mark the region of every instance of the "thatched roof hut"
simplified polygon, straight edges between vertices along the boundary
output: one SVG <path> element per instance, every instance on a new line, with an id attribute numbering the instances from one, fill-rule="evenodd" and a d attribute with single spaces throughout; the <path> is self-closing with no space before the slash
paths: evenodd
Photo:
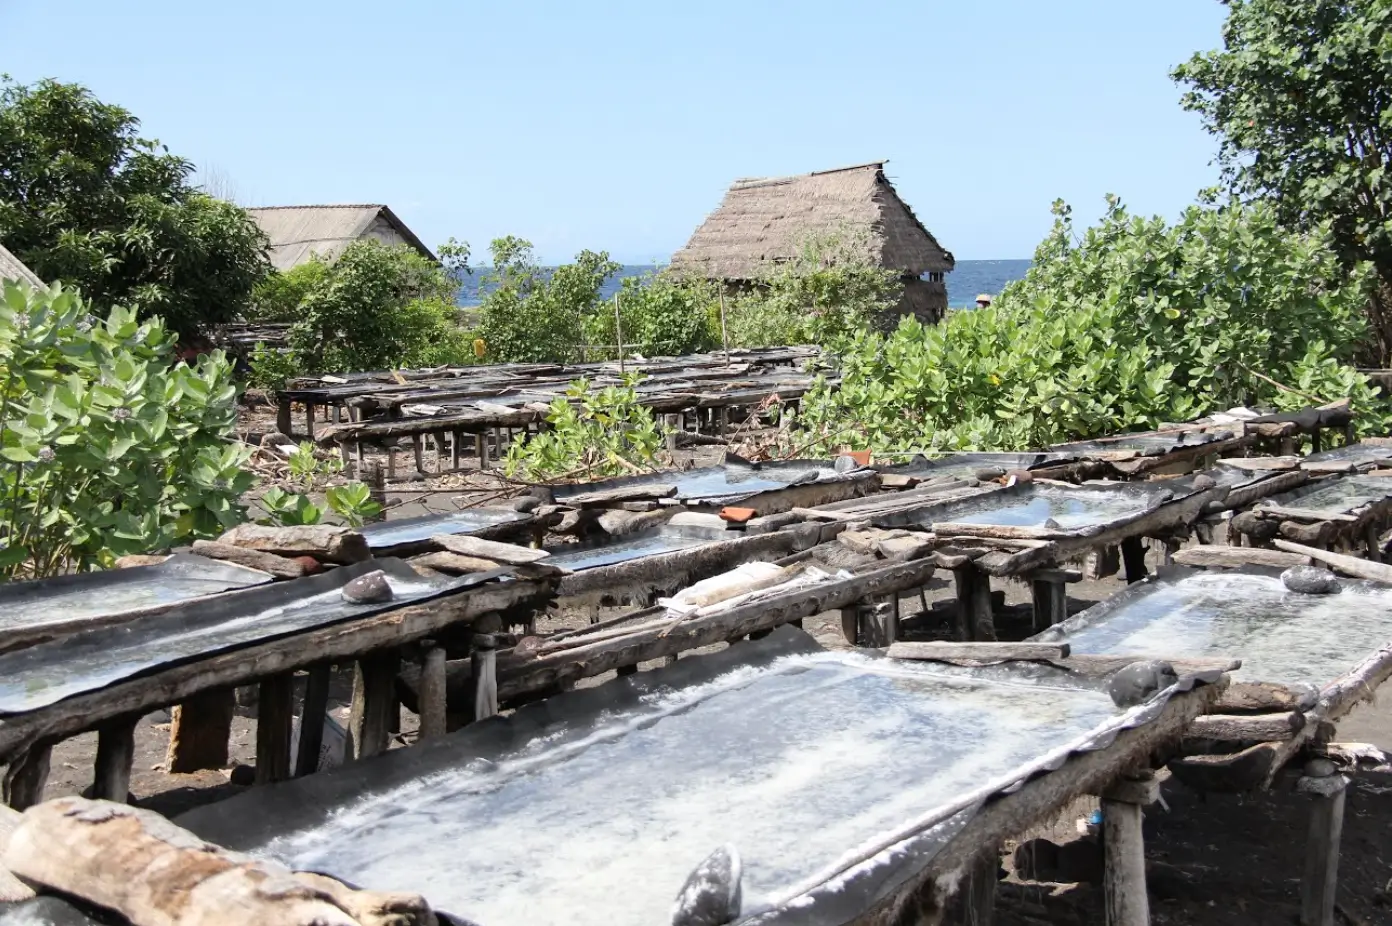
<path id="1" fill-rule="evenodd" d="M 339 255 L 353 242 L 364 239 L 374 239 L 390 245 L 409 245 L 431 260 L 437 260 L 434 254 L 387 206 L 379 204 L 287 206 L 251 208 L 246 210 L 260 226 L 270 240 L 269 257 L 276 270 L 284 271 L 309 261 L 314 254 L 330 260 Z"/>
<path id="2" fill-rule="evenodd" d="M 24 281 L 37 288 L 45 286 L 38 276 L 2 245 L 0 245 L 0 281 L 9 280 Z"/>
<path id="3" fill-rule="evenodd" d="M 747 286 L 767 278 L 780 264 L 794 258 L 801 244 L 811 236 L 849 232 L 870 262 L 898 272 L 906 285 L 900 313 L 914 312 L 927 320 L 938 320 L 947 306 L 944 276 L 956 263 L 900 197 L 884 174 L 884 161 L 788 177 L 738 180 L 731 186 L 719 208 L 698 228 L 686 246 L 671 258 L 671 272 Z"/>

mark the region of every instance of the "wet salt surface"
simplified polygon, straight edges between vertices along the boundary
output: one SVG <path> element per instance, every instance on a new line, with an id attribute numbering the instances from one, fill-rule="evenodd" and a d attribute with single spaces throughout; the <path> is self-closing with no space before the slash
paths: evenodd
<path id="1" fill-rule="evenodd" d="M 8 583 L 0 594 L 0 635 L 9 630 L 113 616 L 265 583 L 271 579 L 264 573 L 188 555 L 181 555 L 155 566 L 69 576 L 49 581 Z"/>
<path id="2" fill-rule="evenodd" d="M 1046 520 L 1052 518 L 1061 529 L 1075 529 L 1103 525 L 1142 513 L 1152 507 L 1160 497 L 1159 492 L 1145 492 L 1130 488 L 1119 488 L 1113 491 L 1079 491 L 1046 486 L 1032 486 L 1027 490 L 1015 494 L 1004 492 L 985 495 L 964 503 L 960 509 L 949 511 L 933 518 L 933 522 L 1043 528 Z"/>
<path id="3" fill-rule="evenodd" d="M 1137 597 L 1107 612 L 1105 603 L 1075 618 L 1039 638 L 1069 642 L 1075 653 L 1118 654 L 1174 658 L 1217 656 L 1241 658 L 1243 666 L 1235 675 L 1246 680 L 1327 685 L 1392 638 L 1392 590 L 1361 582 L 1342 581 L 1343 591 L 1335 595 L 1307 595 L 1288 591 L 1276 576 L 1208 573 L 1161 581 L 1146 589 L 1137 589 Z"/>
<path id="4" fill-rule="evenodd" d="M 528 742 L 496 764 L 482 760 L 359 799 L 316 826 L 281 836 L 251 852 L 378 889 L 420 891 L 437 907 L 490 926 L 617 926 L 667 923 L 672 903 L 691 869 L 724 842 L 735 845 L 743 857 L 745 914 L 806 888 L 808 880 L 827 877 L 847 853 L 1056 749 L 1069 746 L 1119 715 L 1101 692 L 945 678 L 911 665 L 835 653 L 783 658 L 762 669 L 744 668 L 705 684 L 649 696 L 647 704 L 606 714 L 585 737 L 561 743 L 561 732 Z"/>
<path id="5" fill-rule="evenodd" d="M 208 654 L 307 629 L 357 615 L 370 614 L 439 592 L 443 586 L 423 580 L 412 580 L 388 574 L 395 600 L 386 605 L 353 605 L 343 600 L 340 586 L 280 605 L 225 615 L 186 615 L 182 609 L 112 627 L 84 631 L 55 641 L 0 654 L 0 714 L 19 713 L 44 707 L 76 694 L 95 690 L 165 664 Z"/>
<path id="6" fill-rule="evenodd" d="M 1392 495 L 1392 478 L 1344 476 L 1326 480 L 1311 487 L 1306 487 L 1272 497 L 1268 502 L 1273 505 L 1311 510 L 1335 514 L 1348 512 L 1383 500 Z"/>
<path id="7" fill-rule="evenodd" d="M 1392 461 L 1392 446 L 1357 443 L 1305 456 L 1305 462 L 1348 462 L 1359 466 L 1384 461 Z"/>
<path id="8" fill-rule="evenodd" d="M 528 516 L 512 510 L 496 508 L 473 508 L 444 515 L 405 519 L 395 522 L 389 521 L 365 526 L 361 531 L 372 549 L 377 550 L 397 545 L 424 541 L 437 534 L 463 534 L 500 524 L 523 520 Z"/>

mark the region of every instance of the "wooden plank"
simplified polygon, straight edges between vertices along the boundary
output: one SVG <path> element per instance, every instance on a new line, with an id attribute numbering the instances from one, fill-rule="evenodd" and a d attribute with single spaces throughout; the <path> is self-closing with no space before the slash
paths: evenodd
<path id="1" fill-rule="evenodd" d="M 1275 518 L 1286 518 L 1319 522 L 1323 521 L 1332 522 L 1356 523 L 1360 520 L 1359 516 L 1352 514 L 1278 505 L 1268 502 L 1260 504 L 1257 509 L 1262 515 Z"/>
<path id="2" fill-rule="evenodd" d="M 166 770 L 173 774 L 226 767 L 228 760 L 228 745 L 235 708 L 235 690 L 231 687 L 218 687 L 189 693 L 196 695 L 174 706 L 171 715 L 171 732 L 166 758 Z M 55 709 L 67 702 L 60 702 Z"/>
<path id="3" fill-rule="evenodd" d="M 1369 562 L 1368 560 L 1324 550 L 1277 538 L 1273 543 L 1278 549 L 1290 553 L 1302 555 L 1316 561 L 1321 562 L 1346 575 L 1384 583 L 1392 584 L 1392 565 Z"/>
<path id="4" fill-rule="evenodd" d="M 307 555 L 337 563 L 349 564 L 369 559 L 371 555 L 367 542 L 361 533 L 346 527 L 330 525 L 304 525 L 283 527 L 254 524 L 242 524 L 224 533 L 217 542 L 289 557 Z"/>
<path id="5" fill-rule="evenodd" d="M 191 547 L 193 553 L 213 559 L 230 562 L 266 573 L 281 579 L 290 579 L 302 577 L 306 572 L 305 566 L 298 561 L 271 553 L 216 541 L 196 540 Z"/>
<path id="6" fill-rule="evenodd" d="M 1221 714 L 1300 710 L 1305 711 L 1313 707 L 1318 699 L 1318 692 L 1311 686 L 1308 692 L 1295 690 L 1284 685 L 1262 682 L 1233 682 L 1215 705 L 1215 712 Z"/>
<path id="7" fill-rule="evenodd" d="M 1142 828 L 1142 810 L 1139 805 L 1104 799 L 1102 803 L 1103 825 L 1103 842 L 1105 849 L 1104 898 L 1107 926 L 1150 926 Z"/>
<path id="8" fill-rule="evenodd" d="M 898 659 L 942 661 L 947 660 L 978 660 L 984 662 L 1001 662 L 1021 660 L 1032 661 L 1066 659 L 1071 652 L 1068 643 L 986 642 L 956 642 L 934 641 L 930 642 L 898 642 L 889 647 L 887 656 Z"/>
<path id="9" fill-rule="evenodd" d="M 446 733 L 446 649 L 432 643 L 427 644 L 422 658 L 418 697 L 419 711 L 419 740 L 425 742 L 443 737 Z"/>
<path id="10" fill-rule="evenodd" d="M 390 744 L 391 711 L 397 704 L 395 693 L 395 679 L 400 667 L 399 652 L 394 648 L 366 654 L 355 662 L 354 683 L 349 725 L 352 747 L 352 757 L 356 759 L 368 758 L 386 752 Z"/>
<path id="11" fill-rule="evenodd" d="M 1294 553 L 1251 547 L 1237 547 L 1202 545 L 1179 550 L 1174 556 L 1175 563 L 1195 567 L 1239 567 L 1247 565 L 1258 565 L 1285 569 L 1298 565 L 1306 565 L 1310 562 L 1309 557 Z"/>
<path id="12" fill-rule="evenodd" d="M 293 719 L 293 673 L 282 673 L 260 681 L 257 708 L 256 755 L 255 780 L 257 784 L 266 784 L 289 779 L 291 774 L 291 757 L 290 748 Z"/>
<path id="13" fill-rule="evenodd" d="M 102 725 L 98 731 L 98 745 L 95 759 L 93 793 L 94 798 L 124 803 L 128 800 L 134 753 L 134 736 L 139 717 L 125 717 Z"/>
<path id="14" fill-rule="evenodd" d="M 508 565 L 522 565 L 536 562 L 550 556 L 547 551 L 484 539 L 462 534 L 439 534 L 431 537 L 431 542 L 445 550 L 462 556 L 480 558 Z"/>
<path id="15" fill-rule="evenodd" d="M 1340 846 L 1347 786 L 1347 778 L 1337 775 L 1302 778 L 1297 789 L 1313 795 L 1308 822 L 1305 867 L 1301 887 L 1301 925 L 1306 926 L 1334 926 Z"/>
<path id="16" fill-rule="evenodd" d="M 311 774 L 318 769 L 323 740 L 323 730 L 328 707 L 331 679 L 332 663 L 325 662 L 309 666 L 301 715 L 299 738 L 293 773 L 297 777 Z"/>

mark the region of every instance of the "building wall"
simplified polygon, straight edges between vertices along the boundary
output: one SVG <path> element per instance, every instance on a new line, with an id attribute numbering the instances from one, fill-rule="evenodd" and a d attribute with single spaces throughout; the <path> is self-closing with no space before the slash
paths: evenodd
<path id="1" fill-rule="evenodd" d="M 891 329 L 897 325 L 900 318 L 906 315 L 915 315 L 925 324 L 936 324 L 944 317 L 947 306 L 947 294 L 945 282 L 938 280 L 930 281 L 911 277 L 903 280 L 904 292 L 897 307 L 886 313 L 886 317 L 883 321 L 886 328 Z"/>

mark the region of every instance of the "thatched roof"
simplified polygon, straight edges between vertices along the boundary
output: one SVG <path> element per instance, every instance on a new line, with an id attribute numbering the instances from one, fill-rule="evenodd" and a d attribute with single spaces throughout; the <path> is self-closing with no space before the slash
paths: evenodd
<path id="1" fill-rule="evenodd" d="M 766 277 L 777 264 L 793 258 L 808 236 L 849 232 L 861 241 L 871 262 L 915 277 L 926 272 L 945 272 L 954 269 L 954 257 L 939 244 L 899 196 L 885 176 L 882 161 L 868 164 L 781 178 L 736 180 L 720 205 L 695 232 L 686 246 L 672 257 L 671 269 L 678 274 L 723 280 L 756 280 Z"/>
<path id="2" fill-rule="evenodd" d="M 306 262 L 315 254 L 325 258 L 337 257 L 352 243 L 362 238 L 380 219 L 405 242 L 433 261 L 436 257 L 421 241 L 387 206 L 378 204 L 356 204 L 266 207 L 246 209 L 270 239 L 269 257 L 275 269 L 284 271 Z"/>
<path id="3" fill-rule="evenodd" d="M 9 251 L 0 244 L 0 281 L 7 280 L 25 281 L 37 288 L 44 286 L 40 278 Z"/>

